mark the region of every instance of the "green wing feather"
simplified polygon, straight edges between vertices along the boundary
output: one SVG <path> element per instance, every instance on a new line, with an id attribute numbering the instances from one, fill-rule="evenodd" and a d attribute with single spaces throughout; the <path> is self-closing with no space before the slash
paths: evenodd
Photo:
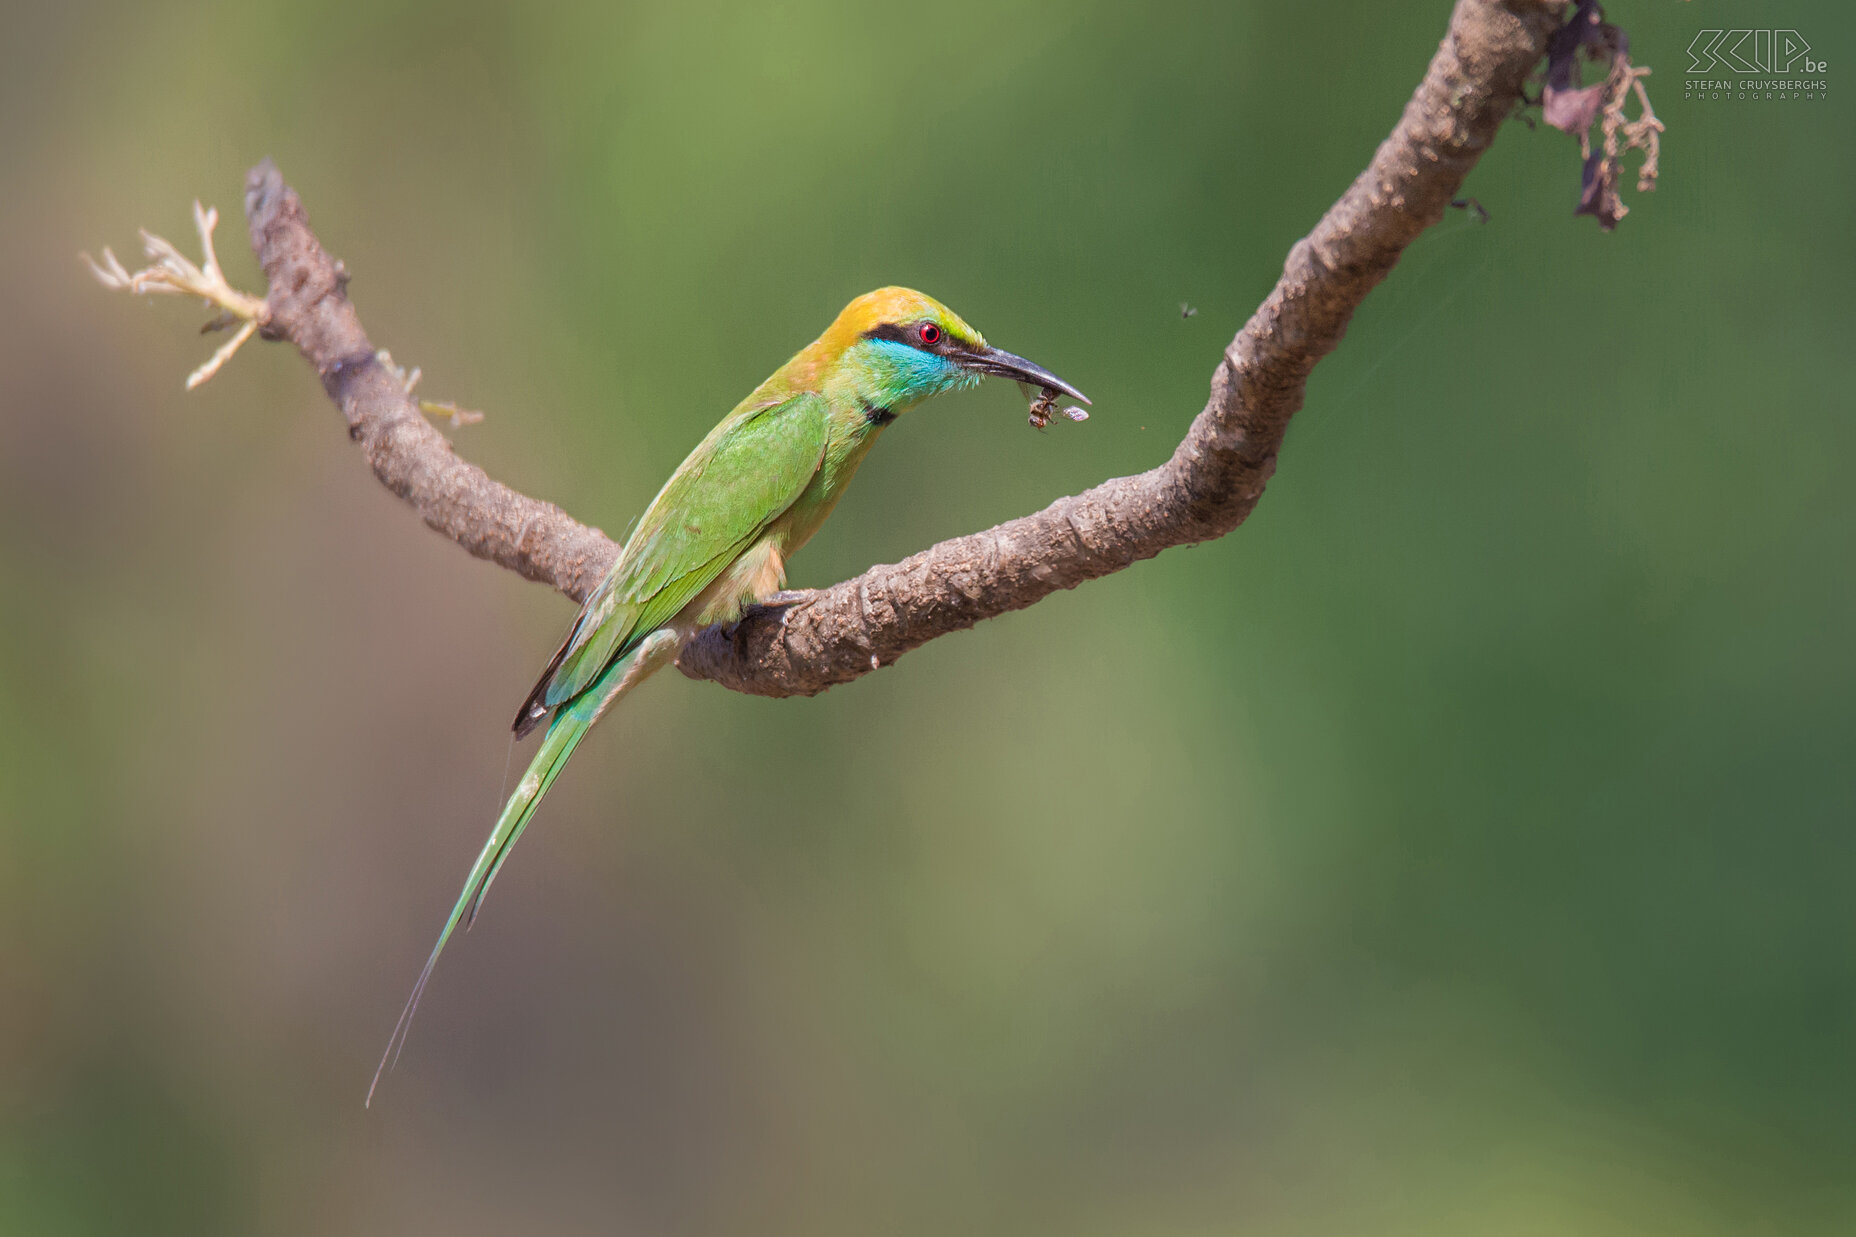
<path id="1" fill-rule="evenodd" d="M 446 943 L 460 924 L 468 926 L 509 852 L 579 742 L 611 700 L 626 691 L 627 673 L 638 659 L 651 661 L 674 654 L 674 638 L 648 639 L 706 588 L 801 495 L 822 464 L 830 430 L 823 399 L 815 394 L 802 394 L 780 403 L 736 410 L 705 438 L 653 500 L 614 567 L 592 596 L 516 720 L 519 735 L 553 712 L 553 720 L 537 754 L 499 818 L 476 861 L 400 1016 L 369 1090 L 368 1099 L 405 1040 L 420 999 Z"/>
<path id="2" fill-rule="evenodd" d="M 802 494 L 822 463 L 829 432 L 825 400 L 815 393 L 803 393 L 779 403 L 741 409 L 724 419 L 685 460 L 650 504 L 610 572 L 590 597 L 566 639 L 517 716 L 515 728 L 520 735 L 588 689 L 604 669 L 652 631 L 667 622 L 704 590 Z"/>

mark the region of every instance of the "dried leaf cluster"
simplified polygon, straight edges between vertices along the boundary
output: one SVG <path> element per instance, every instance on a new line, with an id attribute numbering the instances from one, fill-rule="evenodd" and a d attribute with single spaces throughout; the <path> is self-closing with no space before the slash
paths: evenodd
<path id="1" fill-rule="evenodd" d="M 1598 0 L 1580 0 L 1570 21 L 1556 33 L 1549 46 L 1545 82 L 1539 98 L 1546 123 L 1579 137 L 1584 163 L 1580 199 L 1575 213 L 1592 215 L 1607 232 L 1628 212 L 1618 188 L 1623 156 L 1631 150 L 1643 151 L 1636 187 L 1639 193 L 1655 189 L 1663 123 L 1656 117 L 1642 81 L 1652 70 L 1631 64 L 1627 34 L 1606 21 Z M 1605 68 L 1606 78 L 1590 86 L 1581 85 L 1581 61 Z M 1625 109 L 1634 95 L 1640 110 L 1635 120 L 1628 117 Z M 1591 131 L 1596 121 L 1601 138 L 1595 149 Z"/>

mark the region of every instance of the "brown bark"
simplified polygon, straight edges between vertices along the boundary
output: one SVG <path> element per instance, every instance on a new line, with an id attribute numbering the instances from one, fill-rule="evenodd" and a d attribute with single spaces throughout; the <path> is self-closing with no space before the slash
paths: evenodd
<path id="1" fill-rule="evenodd" d="M 704 632 L 686 647 L 678 663 L 684 674 L 763 696 L 809 695 L 860 676 L 931 640 L 1154 556 L 1166 548 L 1221 537 L 1242 523 L 1260 498 L 1314 365 L 1338 344 L 1353 313 L 1418 234 L 1438 220 L 1516 102 L 1567 8 L 1566 0 L 1458 0 L 1446 36 L 1398 123 L 1364 172 L 1290 253 L 1275 289 L 1228 346 L 1212 378 L 1210 398 L 1167 463 L 1137 476 L 1115 478 L 1023 518 L 933 546 L 895 565 L 880 565 L 783 610 L 755 613 L 733 630 Z M 616 543 L 550 504 L 519 494 L 458 457 L 376 355 L 345 292 L 346 274 L 311 233 L 300 201 L 268 159 L 248 177 L 246 208 L 254 248 L 269 282 L 267 336 L 293 341 L 314 366 L 381 482 L 414 506 L 429 525 L 475 554 L 583 600 L 619 552 Z"/>

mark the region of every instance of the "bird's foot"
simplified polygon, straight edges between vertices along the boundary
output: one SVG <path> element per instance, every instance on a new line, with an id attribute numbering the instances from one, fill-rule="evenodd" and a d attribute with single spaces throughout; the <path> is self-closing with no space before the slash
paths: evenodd
<path id="1" fill-rule="evenodd" d="M 780 590 L 749 604 L 744 610 L 743 617 L 763 612 L 785 611 L 812 602 L 818 594 L 816 590 Z"/>
<path id="2" fill-rule="evenodd" d="M 781 615 L 811 603 L 817 596 L 817 590 L 781 590 L 746 605 L 737 620 L 722 629 L 738 656 L 744 654 L 745 630 L 749 622 L 771 615 Z"/>

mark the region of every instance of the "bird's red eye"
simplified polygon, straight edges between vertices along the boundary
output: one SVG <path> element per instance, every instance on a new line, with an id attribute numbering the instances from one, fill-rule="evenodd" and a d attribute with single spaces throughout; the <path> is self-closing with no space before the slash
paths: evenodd
<path id="1" fill-rule="evenodd" d="M 919 328 L 919 339 L 924 346 L 933 346 L 941 341 L 943 333 L 940 327 L 933 323 L 923 323 Z"/>

